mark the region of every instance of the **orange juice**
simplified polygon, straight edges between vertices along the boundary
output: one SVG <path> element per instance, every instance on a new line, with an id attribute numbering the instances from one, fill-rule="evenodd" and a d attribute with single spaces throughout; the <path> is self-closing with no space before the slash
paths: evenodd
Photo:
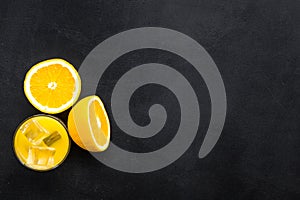
<path id="1" fill-rule="evenodd" d="M 54 168 L 63 162 L 67 155 L 69 151 L 70 147 L 70 142 L 66 128 L 64 124 L 58 119 L 52 116 L 48 115 L 36 115 L 29 118 L 22 122 L 15 132 L 14 143 L 14 147 L 15 153 L 20 162 L 27 167 L 39 171 L 44 171 L 49 170 Z"/>

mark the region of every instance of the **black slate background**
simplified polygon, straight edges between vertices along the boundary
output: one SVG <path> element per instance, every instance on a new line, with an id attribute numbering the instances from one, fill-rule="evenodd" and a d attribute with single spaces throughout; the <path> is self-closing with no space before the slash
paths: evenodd
<path id="1" fill-rule="evenodd" d="M 230 0 L 226 1 L 208 0 L 166 0 L 82 1 L 41 1 L 0 1 L 0 76 L 1 112 L 0 151 L 0 199 L 194 199 L 300 199 L 300 113 L 300 104 L 299 29 L 299 2 L 290 0 Z M 207 90 L 201 78 L 193 73 L 192 66 L 175 55 L 157 50 L 143 50 L 132 52 L 116 60 L 106 73 L 96 92 L 105 101 L 110 117 L 111 113 L 109 106 L 111 90 L 121 74 L 132 67 L 147 61 L 165 63 L 179 70 L 191 83 L 198 95 L 201 107 L 204 111 L 201 115 L 201 123 L 198 135 L 192 146 L 181 158 L 171 165 L 161 170 L 145 174 L 128 174 L 111 169 L 94 159 L 89 153 L 82 150 L 73 143 L 69 156 L 61 166 L 54 170 L 46 173 L 34 172 L 20 165 L 13 153 L 12 140 L 15 129 L 23 119 L 39 112 L 30 105 L 23 94 L 23 80 L 26 72 L 35 62 L 54 57 L 61 57 L 71 62 L 78 69 L 85 56 L 98 44 L 105 39 L 117 33 L 130 29 L 145 26 L 153 26 L 169 28 L 185 33 L 203 45 L 217 64 L 225 84 L 228 101 L 228 113 L 222 136 L 209 156 L 201 160 L 196 157 L 207 127 L 209 112 L 209 103 Z M 153 103 L 160 103 L 166 106 L 169 118 L 163 132 L 156 136 L 153 141 L 147 140 L 140 141 L 129 138 L 118 129 L 112 120 L 112 138 L 118 145 L 133 151 L 150 151 L 166 144 L 176 132 L 179 111 L 177 102 L 172 93 L 165 88 L 155 85 L 146 85 L 138 90 L 133 96 L 130 105 L 132 117 L 139 125 L 146 125 L 149 121 L 146 108 Z M 68 111 L 56 116 L 66 121 Z"/>

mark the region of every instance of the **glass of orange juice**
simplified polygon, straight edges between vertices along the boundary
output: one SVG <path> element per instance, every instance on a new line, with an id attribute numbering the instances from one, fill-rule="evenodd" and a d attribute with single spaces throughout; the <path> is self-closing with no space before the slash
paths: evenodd
<path id="1" fill-rule="evenodd" d="M 70 141 L 68 135 L 67 129 L 63 122 L 57 118 L 49 115 L 39 114 L 41 115 L 35 115 L 24 120 L 18 127 L 15 132 L 13 143 L 15 153 L 19 161 L 25 166 L 31 169 L 38 171 L 45 171 L 50 170 L 55 168 L 63 162 L 67 156 L 69 152 L 70 148 Z"/>

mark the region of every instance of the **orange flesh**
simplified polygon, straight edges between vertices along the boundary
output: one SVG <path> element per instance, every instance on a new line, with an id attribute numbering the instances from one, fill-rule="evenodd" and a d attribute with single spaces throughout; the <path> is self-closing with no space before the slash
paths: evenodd
<path id="1" fill-rule="evenodd" d="M 104 108 L 103 109 L 98 101 L 94 101 L 90 104 L 89 108 L 89 112 L 90 124 L 95 138 L 97 143 L 102 146 L 106 143 L 108 135 L 109 128 L 108 125 Z"/>
<path id="2" fill-rule="evenodd" d="M 32 95 L 40 104 L 53 108 L 59 107 L 68 102 L 73 97 L 73 93 L 75 89 L 75 81 L 72 75 L 68 69 L 59 64 L 53 64 L 39 69 L 36 73 L 32 75 L 30 82 L 30 88 Z M 54 89 L 51 89 L 51 85 L 52 87 Z"/>

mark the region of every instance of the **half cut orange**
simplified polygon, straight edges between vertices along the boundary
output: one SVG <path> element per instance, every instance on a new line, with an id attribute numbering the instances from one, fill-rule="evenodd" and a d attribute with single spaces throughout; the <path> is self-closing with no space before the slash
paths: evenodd
<path id="1" fill-rule="evenodd" d="M 84 98 L 77 103 L 72 109 L 69 114 L 68 121 L 68 127 L 69 133 L 72 139 L 77 145 L 86 150 L 94 152 L 100 152 L 105 150 L 108 148 L 110 139 L 110 125 L 107 113 L 104 107 L 103 103 L 99 97 L 95 95 L 93 95 Z"/>
<path id="2" fill-rule="evenodd" d="M 24 82 L 24 91 L 26 96 L 31 104 L 36 108 L 41 111 L 45 113 L 53 114 L 62 112 L 71 107 L 77 100 L 79 96 L 81 88 L 81 81 L 77 71 L 70 63 L 62 59 L 57 58 L 55 59 L 50 59 L 39 63 L 33 66 L 27 73 Z"/>

